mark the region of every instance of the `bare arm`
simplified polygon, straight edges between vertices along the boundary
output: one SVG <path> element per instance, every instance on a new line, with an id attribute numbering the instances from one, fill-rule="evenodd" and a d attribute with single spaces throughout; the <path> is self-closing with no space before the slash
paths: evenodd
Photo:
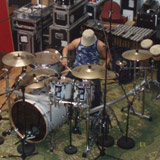
<path id="1" fill-rule="evenodd" d="M 100 58 L 105 59 L 105 61 L 103 65 L 103 66 L 107 66 L 110 62 L 111 59 L 110 58 L 109 50 L 107 53 L 107 49 L 105 43 L 104 43 L 100 40 L 98 40 L 97 48 L 100 54 Z"/>
<path id="2" fill-rule="evenodd" d="M 73 40 L 71 43 L 64 47 L 63 52 L 62 50 L 62 54 L 63 58 L 61 62 L 63 64 L 61 65 L 67 66 L 68 64 L 67 55 L 68 57 L 68 52 L 73 50 L 77 48 L 80 41 L 80 38 L 76 38 L 78 39 Z"/>

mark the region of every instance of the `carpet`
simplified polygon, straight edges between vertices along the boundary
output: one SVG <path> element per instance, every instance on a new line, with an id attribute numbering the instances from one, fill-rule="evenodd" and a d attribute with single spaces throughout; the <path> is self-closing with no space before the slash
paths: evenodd
<path id="1" fill-rule="evenodd" d="M 127 107 L 128 105 L 126 98 L 118 102 L 107 108 L 107 115 L 109 115 L 110 122 L 108 135 L 112 136 L 114 139 L 114 145 L 110 147 L 105 147 L 105 156 L 100 156 L 97 160 L 110 160 L 114 159 L 125 160 L 160 160 L 160 113 L 159 108 L 160 106 L 159 99 L 156 99 L 157 94 L 160 93 L 160 87 L 154 83 L 150 83 L 145 86 L 145 95 L 144 106 L 145 110 L 144 114 L 152 117 L 151 121 L 147 119 L 138 117 L 130 113 L 129 120 L 129 129 L 128 136 L 134 140 L 135 146 L 131 149 L 127 150 L 121 148 L 117 146 L 117 142 L 121 136 L 126 134 L 127 113 L 121 110 L 123 107 Z M 100 152 L 94 140 L 89 151 L 86 158 L 82 157 L 83 152 L 86 150 L 86 139 L 85 118 L 86 109 L 82 108 L 80 111 L 80 120 L 79 127 L 82 134 L 72 134 L 72 144 L 77 147 L 77 154 L 69 155 L 64 152 L 64 147 L 70 144 L 69 137 L 69 125 L 68 121 L 65 122 L 59 127 L 52 132 L 48 133 L 48 134 L 41 142 L 37 143 L 33 143 L 35 146 L 35 151 L 37 154 L 32 156 L 28 156 L 24 159 L 29 160 L 81 160 L 85 159 L 92 160 L 99 156 Z M 0 147 L 0 160 L 7 159 L 13 160 L 22 159 L 16 155 L 21 156 L 17 151 L 17 147 L 21 144 L 20 140 L 21 140 L 15 131 L 12 131 L 10 135 L 3 136 L 4 142 Z M 107 83 L 107 92 L 106 101 L 108 102 L 113 101 L 120 98 L 124 93 L 121 87 L 118 83 L 114 82 L 115 83 Z M 135 99 L 132 106 L 136 112 L 142 112 L 143 100 L 143 91 L 137 91 L 136 94 Z M 10 128 L 10 122 L 7 120 L 0 120 L 0 133 L 4 132 Z M 133 82 L 128 84 L 123 84 L 124 89 L 127 93 L 133 89 Z M 3 110 L 2 115 L 3 119 L 8 117 L 8 112 Z M 101 115 L 96 121 L 99 127 L 101 124 Z M 90 137 L 94 136 L 94 132 L 91 132 L 91 126 L 90 128 Z M 98 135 L 101 135 L 101 130 L 97 130 Z M 140 84 L 141 80 L 137 80 L 137 85 Z M 130 102 L 134 96 L 129 96 Z M 104 81 L 102 81 L 102 87 L 104 87 Z M 13 104 L 15 103 L 13 100 Z"/>

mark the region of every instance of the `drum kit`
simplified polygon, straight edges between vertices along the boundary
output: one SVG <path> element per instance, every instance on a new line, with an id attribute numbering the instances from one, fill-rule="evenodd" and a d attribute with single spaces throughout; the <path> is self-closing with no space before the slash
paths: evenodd
<path id="1" fill-rule="evenodd" d="M 62 75 L 66 75 L 66 72 L 59 69 L 61 58 L 60 54 L 57 50 L 51 49 L 47 49 L 47 50 L 33 54 L 27 52 L 21 51 L 17 51 L 9 53 L 2 58 L 2 61 L 5 65 L 13 67 L 23 67 L 31 66 L 32 68 L 30 72 L 23 72 L 15 83 L 13 88 L 9 88 L 9 77 L 6 78 L 7 83 L 6 91 L 8 95 L 8 102 L 11 94 L 16 94 L 19 98 L 12 106 L 8 103 L 10 121 L 15 131 L 20 137 L 21 139 L 25 139 L 25 143 L 38 143 L 44 140 L 49 133 L 55 129 L 63 125 L 67 119 L 70 106 L 86 109 L 86 140 L 87 150 L 89 147 L 89 114 L 96 112 L 102 109 L 102 107 L 98 107 L 91 109 L 90 107 L 94 97 L 95 86 L 92 80 L 97 79 L 103 80 L 107 77 L 107 80 L 112 80 L 117 78 L 115 73 L 107 70 L 107 76 L 106 74 L 106 68 L 102 66 L 93 64 L 82 65 L 71 69 L 68 66 L 68 71 L 71 72 L 74 77 L 83 81 L 74 80 Z M 131 50 L 127 51 L 122 54 L 123 58 L 130 60 L 135 62 L 133 67 L 134 71 L 134 82 L 136 79 L 136 61 L 146 60 L 159 53 L 160 55 L 159 48 L 157 52 L 157 46 L 150 47 L 150 51 L 141 49 L 137 50 Z M 124 61 L 120 61 L 115 63 L 123 68 L 127 63 Z M 29 88 L 30 92 L 26 93 L 26 88 Z M 119 102 L 115 100 L 112 104 Z M 73 145 L 70 143 L 69 148 Z M 127 94 L 122 98 L 126 98 Z M 137 90 L 136 85 L 134 89 Z M 140 115 L 143 116 L 143 113 Z"/>
<path id="2" fill-rule="evenodd" d="M 10 95 L 13 94 L 17 95 L 19 97 L 12 106 L 9 102 L 8 104 L 9 112 L 9 116 L 11 124 L 16 132 L 20 138 L 25 140 L 24 144 L 25 143 L 39 143 L 45 139 L 49 132 L 53 131 L 54 129 L 63 125 L 67 119 L 68 113 L 69 108 L 65 106 L 73 105 L 75 107 L 88 108 L 94 98 L 93 92 L 95 91 L 95 87 L 92 81 L 94 79 L 104 79 L 105 67 L 93 64 L 89 65 L 84 65 L 74 68 L 73 70 L 69 69 L 75 77 L 83 80 L 81 81 L 75 80 L 62 76 L 57 65 L 60 61 L 60 54 L 57 50 L 49 49 L 42 52 L 35 53 L 35 56 L 30 53 L 22 51 L 17 51 L 9 53 L 2 58 L 2 61 L 5 65 L 13 67 L 21 67 L 23 68 L 33 64 L 34 66 L 32 70 L 28 72 L 22 72 L 18 79 L 13 86 L 13 88 L 9 88 L 9 75 L 6 79 L 7 83 L 6 91 L 8 94 L 8 101 L 10 101 Z M 108 79 L 114 79 L 115 75 L 110 71 L 108 74 Z M 29 93 L 26 93 L 26 88 L 29 89 Z M 89 134 L 86 140 L 89 141 Z M 92 97 L 88 99 L 88 95 Z"/>

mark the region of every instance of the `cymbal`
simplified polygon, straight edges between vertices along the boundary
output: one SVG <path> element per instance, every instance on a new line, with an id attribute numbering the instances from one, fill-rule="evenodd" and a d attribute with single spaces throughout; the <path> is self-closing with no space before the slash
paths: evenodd
<path id="1" fill-rule="evenodd" d="M 102 66 L 94 64 L 90 64 L 88 65 L 83 65 L 75 67 L 72 71 L 73 76 L 74 76 L 81 79 L 99 79 L 101 78 L 101 74 L 103 70 L 104 70 L 106 69 Z"/>
<path id="2" fill-rule="evenodd" d="M 22 51 L 17 51 L 9 53 L 2 58 L 2 62 L 6 65 L 14 67 L 23 67 L 28 65 L 32 63 L 34 63 L 35 59 L 35 56 L 31 53 L 26 52 Z"/>
<path id="3" fill-rule="evenodd" d="M 23 79 L 19 84 L 19 87 L 23 86 L 27 86 L 28 88 L 35 89 L 42 88 L 46 85 L 44 84 L 48 84 L 48 83 L 51 79 L 53 80 L 57 80 L 58 78 L 52 76 L 56 76 L 56 71 L 52 69 L 48 68 L 46 69 L 37 69 L 33 70 L 30 72 L 26 73 L 26 74 Z"/>
<path id="4" fill-rule="evenodd" d="M 91 65 L 82 65 L 77 67 L 72 70 L 72 74 L 76 77 L 82 79 L 105 79 L 105 67 L 99 65 L 93 64 L 89 64 Z M 108 81 L 110 79 L 114 79 L 116 77 L 114 73 L 115 72 L 109 71 L 107 71 L 107 77 Z"/>
<path id="5" fill-rule="evenodd" d="M 62 76 L 60 80 L 57 82 L 64 83 L 72 83 L 74 81 L 70 78 L 68 78 L 64 76 Z"/>
<path id="6" fill-rule="evenodd" d="M 123 58 L 134 61 L 139 60 L 145 60 L 151 58 L 152 56 L 150 52 L 146 50 L 142 50 L 140 49 L 138 50 L 133 50 L 125 51 L 122 55 Z"/>
<path id="7" fill-rule="evenodd" d="M 107 77 L 106 75 L 107 80 L 112 80 L 116 78 L 116 75 L 113 71 L 107 70 Z M 99 78 L 104 80 L 105 78 L 105 71 L 103 71 L 101 75 L 101 78 Z"/>
<path id="8" fill-rule="evenodd" d="M 35 63 L 37 64 L 44 65 L 42 64 L 47 65 L 54 64 L 60 61 L 60 54 L 57 50 L 53 49 L 47 49 L 47 50 L 40 52 L 35 53 L 36 57 L 35 58 Z"/>
<path id="9" fill-rule="evenodd" d="M 127 62 L 123 60 L 122 61 L 118 60 L 117 62 L 116 60 L 116 65 L 117 65 L 121 67 L 125 66 L 126 64 L 127 66 Z"/>

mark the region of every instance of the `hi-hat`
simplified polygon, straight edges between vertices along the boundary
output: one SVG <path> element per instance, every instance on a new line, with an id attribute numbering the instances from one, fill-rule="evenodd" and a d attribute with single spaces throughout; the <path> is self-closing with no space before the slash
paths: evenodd
<path id="1" fill-rule="evenodd" d="M 33 70 L 30 72 L 26 73 L 26 74 L 23 79 L 19 84 L 19 87 L 23 86 L 27 86 L 29 88 L 34 89 L 43 88 L 45 84 L 49 84 L 48 83 L 52 78 L 52 82 L 53 80 L 55 81 L 59 78 L 53 77 L 57 74 L 55 70 L 51 69 L 47 68 L 49 69 L 37 69 Z"/>
<path id="2" fill-rule="evenodd" d="M 26 52 L 22 51 L 17 51 L 9 53 L 2 58 L 2 62 L 6 65 L 14 67 L 23 67 L 28 65 L 34 63 L 35 59 L 35 56 L 31 53 Z"/>
<path id="3" fill-rule="evenodd" d="M 54 64 L 60 61 L 60 54 L 57 50 L 53 49 L 47 49 L 47 50 L 40 52 L 35 53 L 35 57 L 36 55 L 35 59 L 35 63 L 38 64 L 43 65 L 47 65 Z"/>
<path id="4" fill-rule="evenodd" d="M 148 51 L 147 50 L 143 50 L 139 49 L 140 50 L 133 50 L 125 51 L 122 55 L 123 58 L 134 61 L 139 60 L 144 60 L 148 59 L 152 57 L 152 54 Z"/>

